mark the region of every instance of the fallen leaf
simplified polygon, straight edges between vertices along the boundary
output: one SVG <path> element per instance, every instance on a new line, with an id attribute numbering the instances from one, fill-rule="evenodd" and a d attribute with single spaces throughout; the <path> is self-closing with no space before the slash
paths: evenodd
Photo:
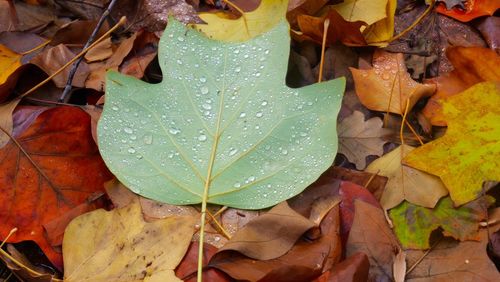
<path id="1" fill-rule="evenodd" d="M 382 196 L 380 202 L 384 209 L 388 210 L 398 205 L 404 200 L 420 206 L 431 208 L 435 206 L 439 199 L 448 194 L 447 189 L 439 178 L 435 176 L 401 164 L 403 158 L 416 148 L 406 145 L 402 145 L 373 162 L 366 168 L 366 172 L 376 173 L 389 178 Z"/>
<path id="2" fill-rule="evenodd" d="M 406 277 L 408 282 L 433 281 L 479 281 L 483 282 L 500 280 L 500 275 L 495 266 L 488 257 L 485 250 L 488 242 L 487 230 L 482 230 L 479 235 L 481 241 L 471 241 L 459 242 L 449 239 L 444 239 L 427 254 L 424 257 L 424 251 L 410 250 L 407 257 L 409 266 L 417 263 L 416 267 Z M 422 261 L 417 261 L 422 258 Z"/>
<path id="3" fill-rule="evenodd" d="M 393 275 L 392 267 L 397 254 L 400 249 L 399 244 L 392 231 L 387 224 L 383 210 L 373 206 L 363 201 L 354 200 L 355 210 L 355 214 L 353 224 L 351 229 L 346 247 L 346 256 L 348 257 L 358 252 L 363 252 L 368 256 L 370 263 L 369 281 L 393 281 Z"/>
<path id="4" fill-rule="evenodd" d="M 373 24 L 387 17 L 386 9 L 388 0 L 346 0 L 339 4 L 333 5 L 332 4 L 332 8 L 336 10 L 344 19 L 350 22 L 360 21 L 364 22 L 369 25 Z"/>
<path id="5" fill-rule="evenodd" d="M 500 8 L 500 4 L 498 1 L 484 0 L 469 0 L 465 2 L 465 9 L 461 9 L 456 7 L 452 9 L 446 9 L 449 8 L 442 4 L 437 6 L 436 9 L 437 12 L 448 16 L 460 21 L 464 22 L 468 22 L 476 18 L 483 16 L 490 16 L 494 14 L 496 10 Z"/>
<path id="6" fill-rule="evenodd" d="M 5 265 L 14 273 L 16 278 L 24 279 L 21 281 L 36 282 L 43 282 L 62 281 L 60 280 L 54 280 L 55 275 L 51 273 L 47 273 L 46 269 L 42 267 L 38 267 L 32 264 L 28 259 L 28 258 L 15 248 L 12 244 L 8 244 L 7 247 L 8 253 L 1 249 L 0 250 L 0 258 Z"/>
<path id="7" fill-rule="evenodd" d="M 430 247 L 429 241 L 432 231 L 442 227 L 445 236 L 450 236 L 461 241 L 477 239 L 477 234 L 479 227 L 479 222 L 486 217 L 487 208 L 493 201 L 491 197 L 483 197 L 457 208 L 453 207 L 453 203 L 449 197 L 440 200 L 436 206 L 432 209 L 418 206 L 405 202 L 395 208 L 391 209 L 389 213 L 394 225 L 394 231 L 399 239 L 403 247 L 413 249 L 426 249 Z"/>
<path id="8" fill-rule="evenodd" d="M 333 177 L 337 179 L 344 180 L 344 182 L 350 182 L 358 185 L 365 188 L 372 194 L 375 199 L 379 201 L 387 182 L 388 178 L 380 175 L 371 173 L 364 171 L 360 171 L 352 169 L 343 168 L 343 167 L 334 166 L 332 169 Z"/>
<path id="9" fill-rule="evenodd" d="M 312 282 L 326 282 L 363 281 L 368 281 L 370 265 L 367 255 L 361 252 L 359 252 L 350 256 L 344 260 L 337 264 L 332 267 L 332 269 L 324 273 Z"/>
<path id="10" fill-rule="evenodd" d="M 55 20 L 56 20 L 56 10 L 54 7 L 47 5 L 31 5 L 22 1 L 12 1 L 14 5 L 15 15 L 10 15 L 11 9 L 9 9 L 9 1 L 0 1 L 0 17 L 2 20 L 0 24 L 0 32 L 9 31 L 7 32 L 16 31 L 22 31 L 35 30 L 35 29 L 46 25 Z M 4 23 L 4 19 L 12 19 L 13 16 L 16 20 L 14 22 L 6 21 Z"/>
<path id="11" fill-rule="evenodd" d="M 32 59 L 30 62 L 40 68 L 49 75 L 51 75 L 61 68 L 65 64 L 75 57 L 75 55 L 65 44 L 61 44 L 45 50 Z M 81 62 L 75 74 L 72 85 L 76 87 L 82 87 L 85 85 L 85 81 L 90 71 L 88 66 L 85 62 Z M 67 68 L 52 79 L 56 86 L 60 88 L 64 88 L 67 82 L 69 73 L 71 68 Z"/>
<path id="12" fill-rule="evenodd" d="M 278 258 L 264 261 L 254 260 L 246 257 L 236 252 L 221 252 L 215 255 L 209 263 L 209 266 L 222 270 L 233 278 L 238 280 L 259 281 L 274 281 L 272 282 L 290 281 L 290 273 L 293 273 L 293 277 L 294 281 L 311 281 L 325 271 L 331 268 L 332 264 L 336 263 L 340 260 L 341 252 L 341 248 L 339 236 L 339 207 L 337 206 L 331 210 L 321 224 L 321 237 L 311 241 L 302 239 L 293 246 L 289 252 Z"/>
<path id="13" fill-rule="evenodd" d="M 275 259 L 285 254 L 307 230 L 313 227 L 314 223 L 291 209 L 285 201 L 272 208 L 269 212 L 268 212 L 251 221 L 234 235 L 219 251 L 226 251 L 230 250 L 239 252 L 246 256 L 254 259 L 263 260 Z"/>
<path id="14" fill-rule="evenodd" d="M 435 90 L 435 85 L 427 84 L 421 84 L 414 81 L 407 72 L 402 53 L 394 54 L 377 49 L 373 56 L 373 68 L 368 70 L 350 68 L 354 78 L 356 93 L 360 99 L 363 105 L 372 110 L 386 112 L 390 112 L 403 115 L 405 109 L 407 100 L 409 99 L 409 105 L 408 112 L 420 98 L 429 96 L 433 94 Z"/>
<path id="15" fill-rule="evenodd" d="M 195 282 L 196 278 L 198 259 L 198 251 L 199 247 L 198 242 L 192 242 L 189 247 L 187 251 L 185 256 L 177 267 L 175 271 L 177 277 L 181 279 L 185 282 Z M 229 282 L 231 281 L 227 275 L 221 271 L 215 268 L 208 268 L 206 267 L 213 255 L 217 252 L 217 248 L 209 244 L 204 244 L 203 261 L 203 277 L 205 281 L 216 282 Z"/>
<path id="16" fill-rule="evenodd" d="M 359 29 L 366 24 L 360 21 L 353 22 L 349 22 L 345 20 L 339 15 L 337 11 L 333 9 L 329 9 L 324 16 L 318 17 L 307 15 L 297 15 L 297 23 L 301 32 L 300 36 L 295 33 L 291 33 L 299 40 L 310 40 L 315 42 L 318 44 L 322 44 L 324 33 L 324 23 L 327 18 L 330 22 L 327 31 L 326 44 L 331 45 L 339 41 L 347 45 L 366 45 L 365 40 Z"/>
<path id="17" fill-rule="evenodd" d="M 19 99 L 15 99 L 10 102 L 3 104 L 0 105 L 0 128 L 7 132 L 7 133 L 12 134 L 13 128 L 13 119 L 12 115 L 14 110 L 17 106 L 21 100 Z M 0 149 L 4 147 L 10 140 L 10 138 L 5 132 L 1 131 L 0 132 Z"/>
<path id="18" fill-rule="evenodd" d="M 405 277 L 407 269 L 406 268 L 406 254 L 407 253 L 400 249 L 396 256 L 393 265 L 394 282 L 405 282 Z"/>
<path id="19" fill-rule="evenodd" d="M 63 245 L 65 281 L 171 281 L 182 281 L 175 276 L 174 270 L 182 259 L 188 248 L 194 229 L 195 217 L 174 217 L 148 222 L 144 221 L 139 203 L 135 201 L 126 207 L 110 211 L 98 210 L 79 216 L 70 223 L 66 229 Z"/>
<path id="20" fill-rule="evenodd" d="M 28 240 L 33 240 L 38 244 L 50 260 L 57 266 L 61 266 L 61 256 L 53 250 L 44 234 L 43 225 L 62 216 L 76 206 L 82 203 L 93 193 L 102 190 L 103 182 L 112 177 L 106 168 L 91 137 L 90 130 L 90 119 L 87 114 L 75 107 L 58 107 L 50 109 L 33 109 L 19 108 L 14 114 L 14 126 L 13 135 L 22 147 L 24 152 L 12 141 L 0 150 L 0 194 L 3 203 L 7 203 L 0 208 L 0 238 L 5 238 L 12 228 L 17 227 L 18 231 L 7 242 L 18 242 Z"/>
<path id="21" fill-rule="evenodd" d="M 495 50 L 500 55 L 500 17 L 496 17 L 492 16 L 493 17 L 487 17 L 479 21 L 475 25 L 476 27 L 481 33 L 488 45 L 490 49 Z"/>
<path id="22" fill-rule="evenodd" d="M 394 17 L 396 9 L 397 4 L 397 0 L 388 0 L 386 7 L 386 13 L 387 17 L 374 23 L 363 30 L 363 34 L 368 45 L 374 46 L 383 47 L 387 46 L 394 33 Z"/>
<path id="23" fill-rule="evenodd" d="M 107 59 L 113 55 L 112 45 L 112 41 L 110 37 L 106 39 L 105 39 L 96 45 L 85 54 L 84 57 L 87 62 L 91 62 L 100 61 Z"/>
<path id="24" fill-rule="evenodd" d="M 288 21 L 293 29 L 297 28 L 297 19 L 299 15 L 315 15 L 330 1 L 326 0 L 288 0 L 288 6 L 286 16 Z"/>
<path id="25" fill-rule="evenodd" d="M 422 113 L 430 120 L 433 125 L 442 126 L 446 126 L 446 120 L 443 113 L 442 104 L 446 98 L 458 94 L 477 83 L 488 81 L 500 81 L 500 70 L 497 65 L 500 65 L 500 56 L 493 51 L 486 48 L 478 47 L 449 47 L 445 53 L 455 69 L 449 73 L 443 75 L 432 80 L 437 84 L 437 91 L 428 101 Z"/>
<path id="26" fill-rule="evenodd" d="M 106 0 L 93 0 L 89 1 L 88 0 L 84 1 L 74 1 L 72 2 L 62 1 L 62 3 L 56 3 L 79 18 L 87 19 L 90 20 L 94 20 L 99 19 L 102 14 L 107 7 L 108 1 Z"/>
<path id="27" fill-rule="evenodd" d="M 484 181 L 491 180 L 500 180 L 500 162 L 500 110 L 496 105 L 500 105 L 500 93 L 499 86 L 492 82 L 480 83 L 457 95 L 452 96 L 447 99 L 443 106 L 444 115 L 448 123 L 448 128 L 444 136 L 422 146 L 414 150 L 405 158 L 403 163 L 412 167 L 440 177 L 448 190 L 455 205 L 461 205 L 477 198 L 483 193 L 482 186 Z"/>
<path id="28" fill-rule="evenodd" d="M 258 209 L 274 205 L 301 192 L 332 164 L 336 151 L 336 136 L 335 121 L 344 84 L 342 79 L 331 81 L 297 89 L 288 88 L 284 83 L 286 64 L 278 63 L 288 61 L 289 40 L 288 27 L 284 22 L 266 34 L 241 44 L 223 43 L 211 40 L 176 21 L 171 21 L 160 42 L 160 64 L 163 70 L 163 81 L 158 84 L 150 84 L 113 72 L 109 72 L 104 110 L 98 126 L 99 148 L 109 167 L 124 185 L 143 196 L 171 204 L 194 204 L 204 201 L 238 208 Z M 208 198 L 202 198 L 204 189 L 208 189 Z M 187 43 L 197 47 L 185 48 Z M 240 80 L 242 76 L 252 79 Z"/>
<path id="29" fill-rule="evenodd" d="M 229 42 L 240 42 L 248 40 L 256 36 L 267 32 L 277 25 L 285 16 L 288 0 L 262 0 L 258 8 L 251 12 L 244 13 L 239 19 L 229 19 L 222 13 L 200 13 L 199 16 L 206 24 L 196 24 L 194 27 L 205 34 L 210 38 L 217 40 Z"/>
<path id="30" fill-rule="evenodd" d="M 390 132 L 390 130 L 382 128 L 383 123 L 381 119 L 377 117 L 374 117 L 365 121 L 364 114 L 358 111 L 354 111 L 351 115 L 345 118 L 339 123 L 337 127 L 339 139 L 339 148 L 338 152 L 345 155 L 349 160 L 356 165 L 356 168 L 361 170 L 366 167 L 366 156 L 373 155 L 379 156 L 383 154 L 383 145 L 387 142 L 382 138 Z"/>
<path id="31" fill-rule="evenodd" d="M 20 73 L 20 69 L 22 65 L 21 61 L 22 55 L 19 54 L 11 50 L 4 45 L 0 44 L 0 99 L 0 103 L 4 102 L 8 97 L 15 86 Z"/>

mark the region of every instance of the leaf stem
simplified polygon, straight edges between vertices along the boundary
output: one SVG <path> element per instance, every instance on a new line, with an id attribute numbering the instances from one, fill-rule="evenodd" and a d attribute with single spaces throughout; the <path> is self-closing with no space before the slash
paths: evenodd
<path id="1" fill-rule="evenodd" d="M 322 80 L 323 74 L 324 60 L 326 44 L 327 34 L 330 22 L 329 18 L 326 18 L 324 22 L 323 33 L 322 43 L 321 54 L 320 65 L 319 69 L 318 82 L 321 82 Z"/>

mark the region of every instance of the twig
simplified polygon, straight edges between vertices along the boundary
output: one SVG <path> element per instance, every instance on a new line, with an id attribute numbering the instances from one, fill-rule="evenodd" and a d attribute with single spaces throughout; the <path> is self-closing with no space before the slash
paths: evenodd
<path id="1" fill-rule="evenodd" d="M 92 33 L 82 49 L 86 49 L 92 42 L 97 35 L 100 29 L 109 15 L 111 11 L 117 0 L 111 0 L 107 8 L 103 13 L 100 18 Z M 69 73 L 67 82 L 65 87 L 58 101 L 63 102 L 67 95 L 72 89 L 72 82 L 80 63 L 83 59 L 83 55 L 74 63 Z"/>
<path id="2" fill-rule="evenodd" d="M 439 238 L 421 257 L 406 271 L 405 275 L 407 275 L 414 270 L 427 255 L 442 241 L 443 237 Z"/>
<path id="3" fill-rule="evenodd" d="M 60 73 L 66 68 L 77 60 L 96 45 L 106 38 L 110 34 L 126 22 L 126 18 L 122 17 L 118 23 L 112 28 L 93 43 L 91 45 L 84 49 L 72 59 L 55 72 L 47 78 L 35 86 L 18 97 L 18 99 L 21 99 L 26 96 L 32 93 L 48 82 L 54 77 L 58 75 Z"/>
<path id="4" fill-rule="evenodd" d="M 330 22 L 329 18 L 326 18 L 324 22 L 323 34 L 322 43 L 321 56 L 319 69 L 318 82 L 321 82 L 322 80 L 323 72 L 324 60 L 326 44 L 327 34 Z"/>
<path id="5" fill-rule="evenodd" d="M 429 6 L 424 12 L 421 16 L 420 16 L 408 27 L 400 33 L 393 37 L 389 40 L 389 43 L 394 41 L 400 38 L 404 35 L 411 30 L 422 21 L 425 16 L 427 16 L 434 7 L 436 1 L 435 0 L 431 0 L 431 4 Z"/>

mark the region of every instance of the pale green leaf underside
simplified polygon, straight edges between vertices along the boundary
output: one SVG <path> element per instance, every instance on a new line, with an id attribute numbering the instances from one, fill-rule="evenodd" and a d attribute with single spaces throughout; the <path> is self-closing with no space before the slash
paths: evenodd
<path id="1" fill-rule="evenodd" d="M 257 209 L 273 205 L 299 193 L 332 164 L 337 149 L 336 118 L 345 84 L 344 78 L 297 89 L 288 88 L 285 84 L 290 39 L 287 24 L 283 22 L 269 32 L 244 43 L 225 43 L 211 40 L 176 21 L 171 20 L 160 41 L 159 60 L 164 80 L 158 84 L 151 84 L 114 72 L 107 73 L 106 102 L 98 128 L 100 151 L 110 170 L 131 190 L 146 197 L 173 204 L 200 204 L 208 174 L 209 192 L 208 202 L 240 208 Z M 209 171 L 210 157 L 215 148 L 211 175 Z M 219 136 L 216 146 L 214 144 L 215 136 Z"/>

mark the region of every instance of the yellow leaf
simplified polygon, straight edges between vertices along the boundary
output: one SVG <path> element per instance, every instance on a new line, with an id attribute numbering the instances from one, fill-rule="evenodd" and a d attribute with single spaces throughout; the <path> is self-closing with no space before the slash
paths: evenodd
<path id="1" fill-rule="evenodd" d="M 407 145 L 402 145 L 373 162 L 366 168 L 366 172 L 376 173 L 380 175 L 388 177 L 388 181 L 380 201 L 382 206 L 387 210 L 399 205 L 404 199 L 416 205 L 433 208 L 441 197 L 445 196 L 448 192 L 442 182 L 438 177 L 432 175 L 401 164 L 403 157 L 415 148 Z"/>
<path id="2" fill-rule="evenodd" d="M 0 102 L 4 100 L 9 95 L 9 91 L 13 88 L 17 79 L 16 72 L 22 65 L 21 61 L 22 55 L 15 52 L 11 50 L 4 45 L 0 44 Z"/>
<path id="3" fill-rule="evenodd" d="M 352 22 L 358 21 L 362 21 L 369 25 L 379 21 L 387 17 L 386 10 L 388 0 L 345 0 L 344 2 L 336 5 L 331 6 L 346 20 Z"/>
<path id="4" fill-rule="evenodd" d="M 449 191 L 455 205 L 461 205 L 476 199 L 484 193 L 482 186 L 484 181 L 492 180 L 496 181 L 500 180 L 500 107 L 500 86 L 493 82 L 486 82 L 477 84 L 461 93 L 447 98 L 443 104 L 444 116 L 448 124 L 448 128 L 444 136 L 414 150 L 404 159 L 404 163 L 420 170 L 439 176 Z"/>
<path id="5" fill-rule="evenodd" d="M 254 11 L 246 13 L 241 17 L 237 19 L 228 19 L 223 13 L 200 13 L 199 17 L 208 24 L 196 24 L 194 27 L 204 33 L 210 38 L 222 41 L 231 42 L 239 42 L 248 40 L 269 30 L 285 17 L 289 0 L 262 0 L 260 6 Z"/>
<path id="6" fill-rule="evenodd" d="M 409 111 L 420 98 L 432 95 L 436 87 L 432 84 L 420 84 L 413 80 L 407 71 L 402 53 L 395 54 L 376 49 L 373 58 L 373 69 L 362 70 L 350 68 L 354 79 L 356 93 L 363 105 L 372 110 L 385 112 L 387 111 L 398 114 L 404 114 L 407 99 L 409 99 Z"/>
<path id="7" fill-rule="evenodd" d="M 191 217 L 174 217 L 148 222 L 144 221 L 139 202 L 135 201 L 128 206 L 110 211 L 98 210 L 79 216 L 70 223 L 66 229 L 63 244 L 65 281 L 114 281 L 118 282 L 137 281 L 182 281 L 175 276 L 174 269 L 182 259 L 190 243 L 194 230 L 195 219 Z"/>
<path id="8" fill-rule="evenodd" d="M 368 45 L 383 47 L 387 46 L 389 39 L 391 39 L 394 33 L 394 16 L 397 4 L 397 0 L 388 0 L 386 7 L 386 13 L 387 17 L 381 20 L 376 22 L 368 27 L 362 32 Z"/>

